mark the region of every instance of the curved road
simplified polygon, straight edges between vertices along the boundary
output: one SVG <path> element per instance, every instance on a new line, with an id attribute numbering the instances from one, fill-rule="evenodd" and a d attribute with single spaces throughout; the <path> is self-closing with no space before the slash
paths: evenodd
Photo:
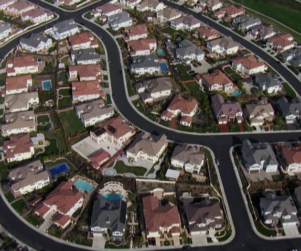
<path id="1" fill-rule="evenodd" d="M 288 250 L 294 247 L 301 247 L 301 239 L 291 239 L 267 241 L 260 238 L 256 235 L 252 229 L 235 175 L 229 155 L 229 150 L 232 145 L 239 144 L 244 139 L 248 139 L 259 142 L 292 141 L 300 140 L 299 137 L 300 133 L 264 134 L 213 135 L 195 135 L 172 131 L 167 128 L 163 128 L 147 120 L 133 108 L 127 98 L 125 86 L 122 75 L 119 72 L 123 66 L 120 59 L 119 48 L 113 39 L 107 32 L 95 25 L 81 18 L 82 14 L 101 4 L 100 3 L 89 6 L 74 13 L 67 13 L 39 1 L 39 5 L 59 14 L 60 18 L 55 22 L 59 22 L 70 18 L 74 18 L 76 22 L 80 23 L 97 34 L 102 36 L 103 41 L 106 46 L 110 60 L 110 73 L 112 89 L 116 96 L 115 103 L 122 115 L 134 124 L 148 132 L 156 131 L 166 134 L 170 140 L 195 144 L 202 144 L 209 147 L 213 150 L 215 155 L 220 161 L 219 169 L 235 227 L 236 233 L 234 240 L 229 244 L 222 246 L 203 247 L 193 249 L 204 250 L 225 250 L 229 251 L 244 250 L 252 251 L 259 250 Z M 53 240 L 27 226 L 12 213 L 1 197 L 0 202 L 0 222 L 5 228 L 19 239 L 30 246 L 39 250 L 66 251 L 77 251 L 84 250 L 83 248 L 70 246 Z M 197 18 L 206 23 L 225 35 L 231 35 L 235 40 L 240 42 L 245 47 L 265 60 L 271 65 L 290 82 L 300 94 L 301 90 L 300 82 L 289 71 L 279 64 L 271 57 L 252 44 L 246 41 L 222 27 L 198 14 L 193 13 Z M 13 47 L 17 45 L 19 38 L 0 49 L 0 56 L 2 56 Z M 168 2 L 167 4 L 182 10 L 188 14 L 189 10 Z M 45 29 L 44 27 L 33 32 L 39 32 Z M 49 27 L 53 25 L 53 23 L 45 26 Z M 100 2 L 103 4 L 109 0 Z M 23 36 L 28 37 L 28 34 Z"/>

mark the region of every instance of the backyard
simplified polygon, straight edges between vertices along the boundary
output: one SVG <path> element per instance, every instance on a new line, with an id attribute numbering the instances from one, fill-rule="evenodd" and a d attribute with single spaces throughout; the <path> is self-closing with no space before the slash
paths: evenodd
<path id="1" fill-rule="evenodd" d="M 182 64 L 182 65 L 180 64 L 175 67 L 175 72 L 183 82 L 184 81 L 193 80 L 194 78 L 192 74 L 191 76 L 188 72 L 191 68 L 188 66 Z"/>
<path id="2" fill-rule="evenodd" d="M 162 29 L 162 32 L 167 34 L 171 36 L 179 35 L 180 36 L 183 38 L 186 38 L 186 36 L 185 32 L 181 31 L 183 30 L 176 30 L 170 27 L 165 27 L 167 28 Z"/>
<path id="3" fill-rule="evenodd" d="M 53 138 L 46 138 L 47 142 L 48 140 L 50 144 L 46 147 L 45 148 L 45 152 L 43 154 L 51 155 L 55 155 L 59 153 L 59 148 L 57 146 L 57 140 Z"/>
<path id="4" fill-rule="evenodd" d="M 143 167 L 135 166 L 128 166 L 123 163 L 123 161 L 117 161 L 114 166 L 114 168 L 118 174 L 131 173 L 135 174 L 137 176 L 142 176 L 146 173 L 147 169 Z"/>
<path id="5" fill-rule="evenodd" d="M 37 117 L 37 122 L 40 123 L 48 123 L 50 120 L 48 115 L 41 115 Z"/>
<path id="6" fill-rule="evenodd" d="M 72 97 L 70 96 L 66 97 L 63 97 L 59 99 L 58 100 L 58 108 L 60 109 L 64 109 L 72 106 Z"/>
<path id="7" fill-rule="evenodd" d="M 282 83 L 284 89 L 287 95 L 291 97 L 295 97 L 296 95 L 295 91 L 293 90 L 291 86 L 287 83 Z"/>
<path id="8" fill-rule="evenodd" d="M 71 173 L 72 173 L 78 169 L 67 159 L 65 158 L 61 158 L 57 160 L 53 162 L 54 161 L 45 162 L 46 167 L 49 168 L 56 166 L 60 164 L 66 163 L 68 165 L 70 172 Z"/>
<path id="9" fill-rule="evenodd" d="M 58 115 L 60 119 L 62 125 L 66 136 L 68 137 L 72 137 L 76 135 L 85 131 L 86 129 L 79 118 L 77 116 L 74 110 L 68 110 L 70 111 L 60 112 Z"/>

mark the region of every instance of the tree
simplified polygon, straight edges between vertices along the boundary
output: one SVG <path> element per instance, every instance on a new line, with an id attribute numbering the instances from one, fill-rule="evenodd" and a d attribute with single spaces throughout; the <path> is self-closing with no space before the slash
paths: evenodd
<path id="1" fill-rule="evenodd" d="M 275 117 L 273 121 L 274 125 L 278 126 L 282 126 L 284 123 L 283 119 L 280 117 Z"/>
<path id="2" fill-rule="evenodd" d="M 251 93 L 256 96 L 258 97 L 262 94 L 261 93 L 257 88 L 253 87 L 251 89 Z"/>

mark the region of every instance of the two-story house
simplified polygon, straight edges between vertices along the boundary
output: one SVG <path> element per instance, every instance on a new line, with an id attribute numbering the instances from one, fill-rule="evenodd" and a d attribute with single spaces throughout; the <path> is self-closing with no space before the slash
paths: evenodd
<path id="1" fill-rule="evenodd" d="M 265 40 L 275 35 L 276 35 L 276 33 L 272 26 L 261 25 L 257 25 L 252 27 L 251 27 L 247 33 L 251 38 L 261 40 Z"/>
<path id="2" fill-rule="evenodd" d="M 199 1 L 200 5 L 204 11 L 215 11 L 221 8 L 222 7 L 222 3 L 218 0 L 201 0 Z"/>
<path id="3" fill-rule="evenodd" d="M 40 52 L 41 51 L 45 51 L 49 49 L 52 45 L 52 39 L 48 37 L 33 33 L 32 33 L 29 38 L 21 38 L 20 41 L 20 46 L 21 48 L 31 52 L 34 53 Z"/>
<path id="4" fill-rule="evenodd" d="M 111 158 L 111 155 L 107 151 L 102 148 L 100 148 L 100 149 L 90 155 L 89 154 L 89 158 L 91 165 L 94 167 L 92 168 L 98 169 L 106 162 Z"/>
<path id="5" fill-rule="evenodd" d="M 261 25 L 261 21 L 260 18 L 252 16 L 248 14 L 244 15 L 237 17 L 232 20 L 232 26 L 238 26 L 236 27 L 240 30 L 248 30 L 253 27 L 259 25 Z"/>
<path id="6" fill-rule="evenodd" d="M 276 101 L 276 105 L 277 109 L 282 117 L 285 119 L 287 124 L 291 124 L 296 123 L 298 118 L 300 118 L 301 112 L 301 99 L 297 97 L 293 98 L 294 99 L 289 99 L 285 97 L 283 97 Z"/>
<path id="7" fill-rule="evenodd" d="M 80 65 L 70 65 L 68 69 L 69 71 L 69 81 L 93 81 L 97 80 L 100 81 L 101 79 L 101 68 L 100 64 L 82 64 Z"/>
<path id="8" fill-rule="evenodd" d="M 101 87 L 98 81 L 80 81 L 78 82 L 72 82 L 72 100 L 75 101 L 83 102 L 86 101 L 101 98 L 105 98 L 105 94 L 102 90 L 101 92 Z"/>
<path id="9" fill-rule="evenodd" d="M 130 67 L 131 73 L 138 75 L 153 74 L 159 74 L 161 71 L 159 60 L 157 55 L 149 55 L 145 56 L 136 56 L 132 57 L 132 62 Z"/>
<path id="10" fill-rule="evenodd" d="M 0 2 L 0 10 L 3 11 L 10 5 L 14 4 L 17 0 L 4 0 Z"/>
<path id="11" fill-rule="evenodd" d="M 24 111 L 28 110 L 32 107 L 39 104 L 39 97 L 38 92 L 30 92 L 28 93 L 22 93 L 9 95 L 5 95 L 4 101 L 5 109 L 6 111 L 11 113 L 16 112 Z"/>
<path id="12" fill-rule="evenodd" d="M 124 28 L 124 33 L 125 33 L 124 37 L 123 37 L 125 41 L 129 41 L 141 39 L 146 39 L 148 35 L 147 27 L 146 24 L 137 24 L 139 25 L 135 25 Z"/>
<path id="13" fill-rule="evenodd" d="M 255 58 L 255 56 L 251 55 L 249 55 L 244 57 L 236 59 L 235 58 L 232 62 L 232 65 L 233 69 L 248 75 L 253 75 L 258 73 L 262 73 L 266 71 L 267 71 L 268 67 L 267 66 L 264 62 L 262 62 Z"/>
<path id="14" fill-rule="evenodd" d="M 108 23 L 111 28 L 116 31 L 120 29 L 121 28 L 132 26 L 133 22 L 132 18 L 131 18 L 129 13 L 124 11 L 121 12 L 110 16 L 108 16 Z"/>
<path id="15" fill-rule="evenodd" d="M 36 24 L 40 23 L 45 22 L 53 18 L 54 16 L 54 15 L 51 11 L 47 12 L 42 8 L 36 8 L 22 13 L 21 16 L 22 21 L 29 21 L 35 24 Z"/>
<path id="16" fill-rule="evenodd" d="M 176 49 L 176 57 L 188 64 L 193 60 L 199 61 L 199 62 L 203 60 L 205 56 L 205 52 L 198 47 L 190 41 L 186 39 L 185 39 L 180 42 L 179 43 L 179 48 Z"/>
<path id="17" fill-rule="evenodd" d="M 201 79 L 201 84 L 209 91 L 218 91 L 231 92 L 233 89 L 233 82 L 228 78 L 226 74 L 219 70 L 215 70 L 214 72 L 205 74 L 202 74 Z"/>
<path id="18" fill-rule="evenodd" d="M 181 17 L 181 13 L 178 10 L 168 7 L 158 12 L 157 13 L 157 20 L 160 22 L 171 22 L 171 21 Z"/>
<path id="19" fill-rule="evenodd" d="M 159 0 L 144 0 L 136 6 L 136 9 L 139 11 L 143 12 L 147 11 L 154 12 L 158 12 L 166 8 L 166 5 L 162 2 L 157 1 Z"/>
<path id="20" fill-rule="evenodd" d="M 288 173 L 293 172 L 299 172 L 301 169 L 301 149 L 300 145 L 296 146 L 296 147 L 284 145 L 281 145 L 277 146 L 277 155 L 282 158 L 283 162 L 282 161 L 282 166 Z"/>
<path id="21" fill-rule="evenodd" d="M 33 55 L 27 55 L 25 56 L 15 57 L 11 59 L 8 59 L 6 65 L 6 69 L 7 75 L 8 77 L 13 76 L 24 74 L 30 74 L 37 73 L 39 70 L 39 65 L 37 61 Z"/>
<path id="22" fill-rule="evenodd" d="M 192 15 L 187 15 L 189 16 L 183 16 L 174 20 L 171 21 L 171 27 L 176 30 L 180 30 L 181 29 L 191 31 L 195 29 L 200 27 L 201 25 L 201 21 L 197 19 Z"/>
<path id="23" fill-rule="evenodd" d="M 235 42 L 232 38 L 233 37 L 223 37 L 213 40 L 211 40 L 206 43 L 206 47 L 212 52 L 214 52 L 218 54 L 224 54 L 229 55 L 237 53 L 239 49 L 239 44 Z"/>
<path id="24" fill-rule="evenodd" d="M 238 16 L 246 14 L 245 13 L 245 9 L 241 7 L 238 7 L 238 8 L 234 5 L 230 5 L 223 7 L 218 10 L 215 12 L 214 13 L 215 16 L 219 18 L 223 18 L 226 20 L 224 21 L 229 21 L 234 18 Z"/>
<path id="25" fill-rule="evenodd" d="M 267 73 L 262 74 L 256 75 L 255 79 L 254 80 L 255 84 L 258 86 L 261 91 L 267 91 L 268 94 L 276 93 L 282 90 L 282 85 L 280 84 L 279 77 L 275 74 Z"/>
<path id="26" fill-rule="evenodd" d="M 216 31 L 216 30 L 209 26 L 202 26 L 196 29 L 195 28 L 195 33 L 196 37 L 199 37 L 207 41 L 219 38 L 222 35 Z"/>
<path id="27" fill-rule="evenodd" d="M 267 46 L 278 51 L 283 51 L 291 49 L 295 46 L 294 39 L 292 35 L 288 33 L 284 33 L 286 34 L 282 34 L 276 35 L 267 39 Z"/>
<path id="28" fill-rule="evenodd" d="M 130 9 L 134 9 L 136 5 L 137 6 L 141 1 L 142 0 L 118 0 L 121 2 L 119 3 L 125 6 Z"/>
<path id="29" fill-rule="evenodd" d="M 5 83 L 5 93 L 6 95 L 17 94 L 25 92 L 28 92 L 28 88 L 32 86 L 32 76 L 28 74 L 29 75 L 23 75 L 12 77 L 6 78 Z"/>
<path id="30" fill-rule="evenodd" d="M 28 1 L 22 0 L 18 1 L 17 1 L 14 3 L 9 5 L 5 8 L 4 13 L 7 15 L 18 17 L 23 13 L 31 10 L 37 8 L 37 5 L 34 4 Z"/>
<path id="31" fill-rule="evenodd" d="M 77 34 L 68 37 L 71 46 L 73 50 L 85 49 L 92 48 L 97 48 L 98 46 L 98 41 L 94 39 L 94 35 L 90 32 L 84 32 Z"/>
<path id="32" fill-rule="evenodd" d="M 100 63 L 100 55 L 96 52 L 94 48 L 87 48 L 89 49 L 85 49 L 71 50 L 71 59 L 80 65 L 81 64 L 87 65 L 90 64 L 96 64 Z"/>
<path id="33" fill-rule="evenodd" d="M 77 24 L 78 23 L 75 23 L 74 19 L 70 19 L 61 22 L 54 25 L 52 30 L 51 30 L 49 34 L 55 39 L 57 40 L 61 40 L 66 38 L 79 32 L 79 28 Z"/>
<path id="34" fill-rule="evenodd" d="M 131 55 L 132 56 L 136 56 L 149 55 L 156 51 L 157 47 L 157 40 L 154 38 L 145 38 L 147 39 L 142 39 L 138 40 L 128 41 L 127 44 L 128 49 Z"/>
<path id="35" fill-rule="evenodd" d="M 110 3 L 108 3 L 101 6 L 99 6 L 95 9 L 91 11 L 91 14 L 95 16 L 93 17 L 98 17 L 102 15 L 107 16 L 111 16 L 122 12 L 122 7 L 120 6 L 114 5 Z"/>
<path id="36" fill-rule="evenodd" d="M 11 26 L 10 23 L 4 22 L 2 21 L 0 24 L 0 38 L 1 40 L 4 39 L 9 36 L 12 32 Z"/>

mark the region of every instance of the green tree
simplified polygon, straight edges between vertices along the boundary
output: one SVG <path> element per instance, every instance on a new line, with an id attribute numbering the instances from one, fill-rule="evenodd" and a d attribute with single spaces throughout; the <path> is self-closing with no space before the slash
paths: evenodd
<path id="1" fill-rule="evenodd" d="M 280 117 L 276 117 L 276 119 L 275 117 L 273 121 L 274 125 L 278 126 L 282 126 L 284 123 L 283 119 Z"/>

